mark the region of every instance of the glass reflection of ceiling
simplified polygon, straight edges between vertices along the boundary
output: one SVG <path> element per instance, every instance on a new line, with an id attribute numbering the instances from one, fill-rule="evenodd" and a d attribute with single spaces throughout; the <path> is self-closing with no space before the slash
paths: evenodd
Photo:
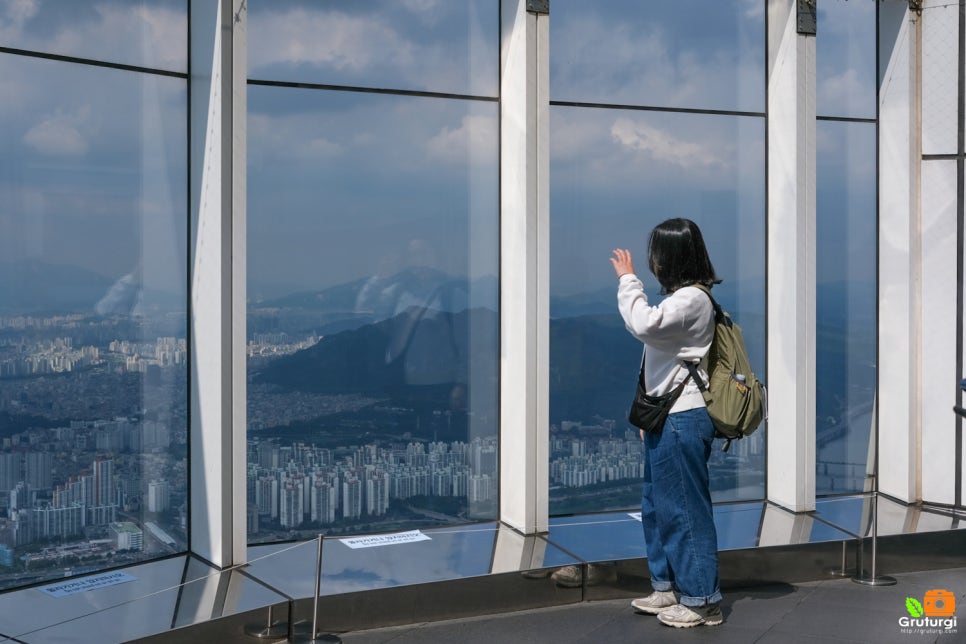
<path id="1" fill-rule="evenodd" d="M 495 522 L 450 528 L 418 531 L 424 540 L 353 549 L 340 538 L 328 538 L 323 541 L 323 556 L 321 594 L 328 595 L 447 580 L 554 565 L 577 563 L 574 559 L 543 541 L 499 528 Z M 308 597 L 313 593 L 318 541 L 313 540 L 294 544 L 256 546 L 248 548 L 251 565 L 246 570 L 252 575 L 293 598 Z M 520 542 L 514 541 L 513 534 L 517 534 Z"/>
<path id="2" fill-rule="evenodd" d="M 646 549 L 639 512 L 618 512 L 593 515 L 551 518 L 548 538 L 550 542 L 586 561 L 605 561 L 646 557 Z M 714 518 L 718 536 L 719 550 L 754 548 L 757 544 L 764 503 L 760 502 L 724 504 L 714 506 Z"/>
<path id="3" fill-rule="evenodd" d="M 72 577 L 0 596 L 0 633 L 26 641 L 99 642 L 110 632 L 110 641 L 125 641 L 278 603 L 286 599 L 255 580 L 236 571 L 220 571 L 195 558 L 180 556 L 86 577 Z M 55 596 L 43 589 L 48 586 L 61 586 L 72 581 L 101 578 L 112 573 L 123 573 L 125 582 Z"/>
<path id="4" fill-rule="evenodd" d="M 940 510 L 931 510 L 927 507 L 912 505 L 907 506 L 880 495 L 878 499 L 878 515 L 877 532 L 879 536 L 959 529 L 963 522 Z M 816 503 L 816 516 L 821 519 L 860 536 L 871 536 L 871 528 L 872 497 L 867 495 L 819 498 Z"/>

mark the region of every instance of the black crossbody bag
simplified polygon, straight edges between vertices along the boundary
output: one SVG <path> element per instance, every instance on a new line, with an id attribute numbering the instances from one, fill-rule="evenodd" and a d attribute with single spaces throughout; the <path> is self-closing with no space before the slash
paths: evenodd
<path id="1" fill-rule="evenodd" d="M 680 395 L 686 383 L 691 378 L 690 374 L 677 386 L 667 393 L 659 396 L 647 395 L 644 380 L 644 366 L 646 358 L 646 350 L 645 352 L 639 376 L 635 395 L 629 411 L 628 420 L 634 426 L 647 432 L 660 432 L 662 429 L 671 409 Z"/>

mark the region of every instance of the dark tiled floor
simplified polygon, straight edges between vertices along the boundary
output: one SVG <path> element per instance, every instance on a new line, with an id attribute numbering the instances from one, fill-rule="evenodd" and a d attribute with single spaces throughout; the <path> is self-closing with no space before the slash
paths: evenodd
<path id="1" fill-rule="evenodd" d="M 635 614 L 626 599 L 586 602 L 566 606 L 341 634 L 344 644 L 394 644 L 427 643 L 491 644 L 495 642 L 574 644 L 637 642 L 690 642 L 713 641 L 720 644 L 850 642 L 904 644 L 926 642 L 966 642 L 966 568 L 894 575 L 898 582 L 895 586 L 865 586 L 840 578 L 796 584 L 782 584 L 738 590 L 726 594 L 722 606 L 726 620 L 722 626 L 671 630 L 652 617 Z M 907 596 L 923 601 L 927 590 L 947 589 L 956 596 L 958 617 L 954 633 L 903 633 L 899 622 L 900 617 L 909 616 L 905 607 Z"/>

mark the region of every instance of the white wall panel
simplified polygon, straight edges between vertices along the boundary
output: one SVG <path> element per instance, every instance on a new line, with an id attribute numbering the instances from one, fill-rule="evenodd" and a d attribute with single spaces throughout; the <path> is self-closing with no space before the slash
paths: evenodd
<path id="1" fill-rule="evenodd" d="M 957 244 L 957 253 L 961 267 L 961 271 L 959 276 L 960 302 L 958 313 L 958 319 L 961 326 L 961 345 L 963 353 L 960 357 L 960 369 L 956 375 L 957 381 L 956 387 L 966 376 L 966 312 L 963 307 L 963 303 L 966 299 L 966 262 L 964 262 L 963 233 L 966 229 L 966 209 L 960 203 L 959 223 L 960 229 Z M 957 426 L 955 430 L 961 436 L 961 454 L 960 463 L 966 465 L 966 419 L 956 418 Z M 966 505 L 966 475 L 961 475 L 960 505 Z M 966 395 L 961 388 L 956 390 L 960 406 L 966 406 Z M 966 186 L 966 164 L 962 167 L 963 175 L 960 179 Z"/>
<path id="2" fill-rule="evenodd" d="M 947 0 L 925 0 L 921 18 L 922 26 L 922 154 L 953 154 L 957 152 L 958 119 L 958 86 L 959 12 L 958 4 Z"/>
<path id="3" fill-rule="evenodd" d="M 879 323 L 878 354 L 878 432 L 882 448 L 879 460 L 879 490 L 908 503 L 919 499 L 918 457 L 919 398 L 915 393 L 918 389 L 919 282 L 920 266 L 918 219 L 919 193 L 919 153 L 917 90 L 918 23 L 904 2 L 890 2 L 880 6 L 880 38 L 891 40 L 881 45 L 883 73 L 879 93 Z"/>
<path id="4" fill-rule="evenodd" d="M 921 384 L 922 424 L 922 498 L 928 502 L 950 504 L 954 502 L 956 425 L 952 408 L 955 402 L 955 389 L 960 377 L 956 372 L 957 296 L 957 165 L 956 161 L 937 160 L 922 162 L 922 213 L 921 217 L 922 257 Z"/>

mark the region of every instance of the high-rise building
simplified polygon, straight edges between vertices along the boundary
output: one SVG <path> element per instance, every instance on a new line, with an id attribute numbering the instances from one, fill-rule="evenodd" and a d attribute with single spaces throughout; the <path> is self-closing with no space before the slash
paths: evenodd
<path id="1" fill-rule="evenodd" d="M 49 452 L 41 452 L 32 451 L 24 453 L 24 480 L 32 489 L 48 491 L 53 487 L 52 480 L 53 455 Z"/>
<path id="2" fill-rule="evenodd" d="M 277 477 L 270 475 L 261 475 L 255 482 L 255 496 L 256 504 L 259 514 L 269 516 L 273 519 L 277 518 L 279 514 L 279 482 Z"/>
<path id="3" fill-rule="evenodd" d="M 303 484 L 303 476 L 296 475 L 285 478 L 281 485 L 279 503 L 279 521 L 282 527 L 292 529 L 296 528 L 304 522 L 305 498 Z"/>
<path id="4" fill-rule="evenodd" d="M 101 457 L 96 457 L 93 465 L 94 489 L 94 497 L 93 501 L 94 505 L 111 505 L 117 503 L 114 476 L 114 463 L 113 459 Z"/>
<path id="5" fill-rule="evenodd" d="M 332 480 L 322 475 L 313 475 L 310 498 L 310 521 L 322 524 L 329 524 L 335 522 L 338 505 L 339 493 Z"/>
<path id="6" fill-rule="evenodd" d="M 367 476 L 366 483 L 366 493 L 365 497 L 366 511 L 369 515 L 381 515 L 387 513 L 389 506 L 389 477 L 388 473 L 381 470 L 377 470 Z"/>
<path id="7" fill-rule="evenodd" d="M 170 507 L 170 486 L 166 480 L 154 480 L 148 483 L 147 496 L 147 510 L 153 513 L 164 512 Z"/>
<path id="8" fill-rule="evenodd" d="M 361 480 L 353 475 L 349 475 L 343 480 L 342 487 L 342 514 L 343 518 L 348 519 L 361 517 L 363 512 L 363 499 L 364 489 Z"/>
<path id="9" fill-rule="evenodd" d="M 4 452 L 0 454 L 0 494 L 8 492 L 14 488 L 22 479 L 21 465 L 22 461 L 20 453 Z"/>

